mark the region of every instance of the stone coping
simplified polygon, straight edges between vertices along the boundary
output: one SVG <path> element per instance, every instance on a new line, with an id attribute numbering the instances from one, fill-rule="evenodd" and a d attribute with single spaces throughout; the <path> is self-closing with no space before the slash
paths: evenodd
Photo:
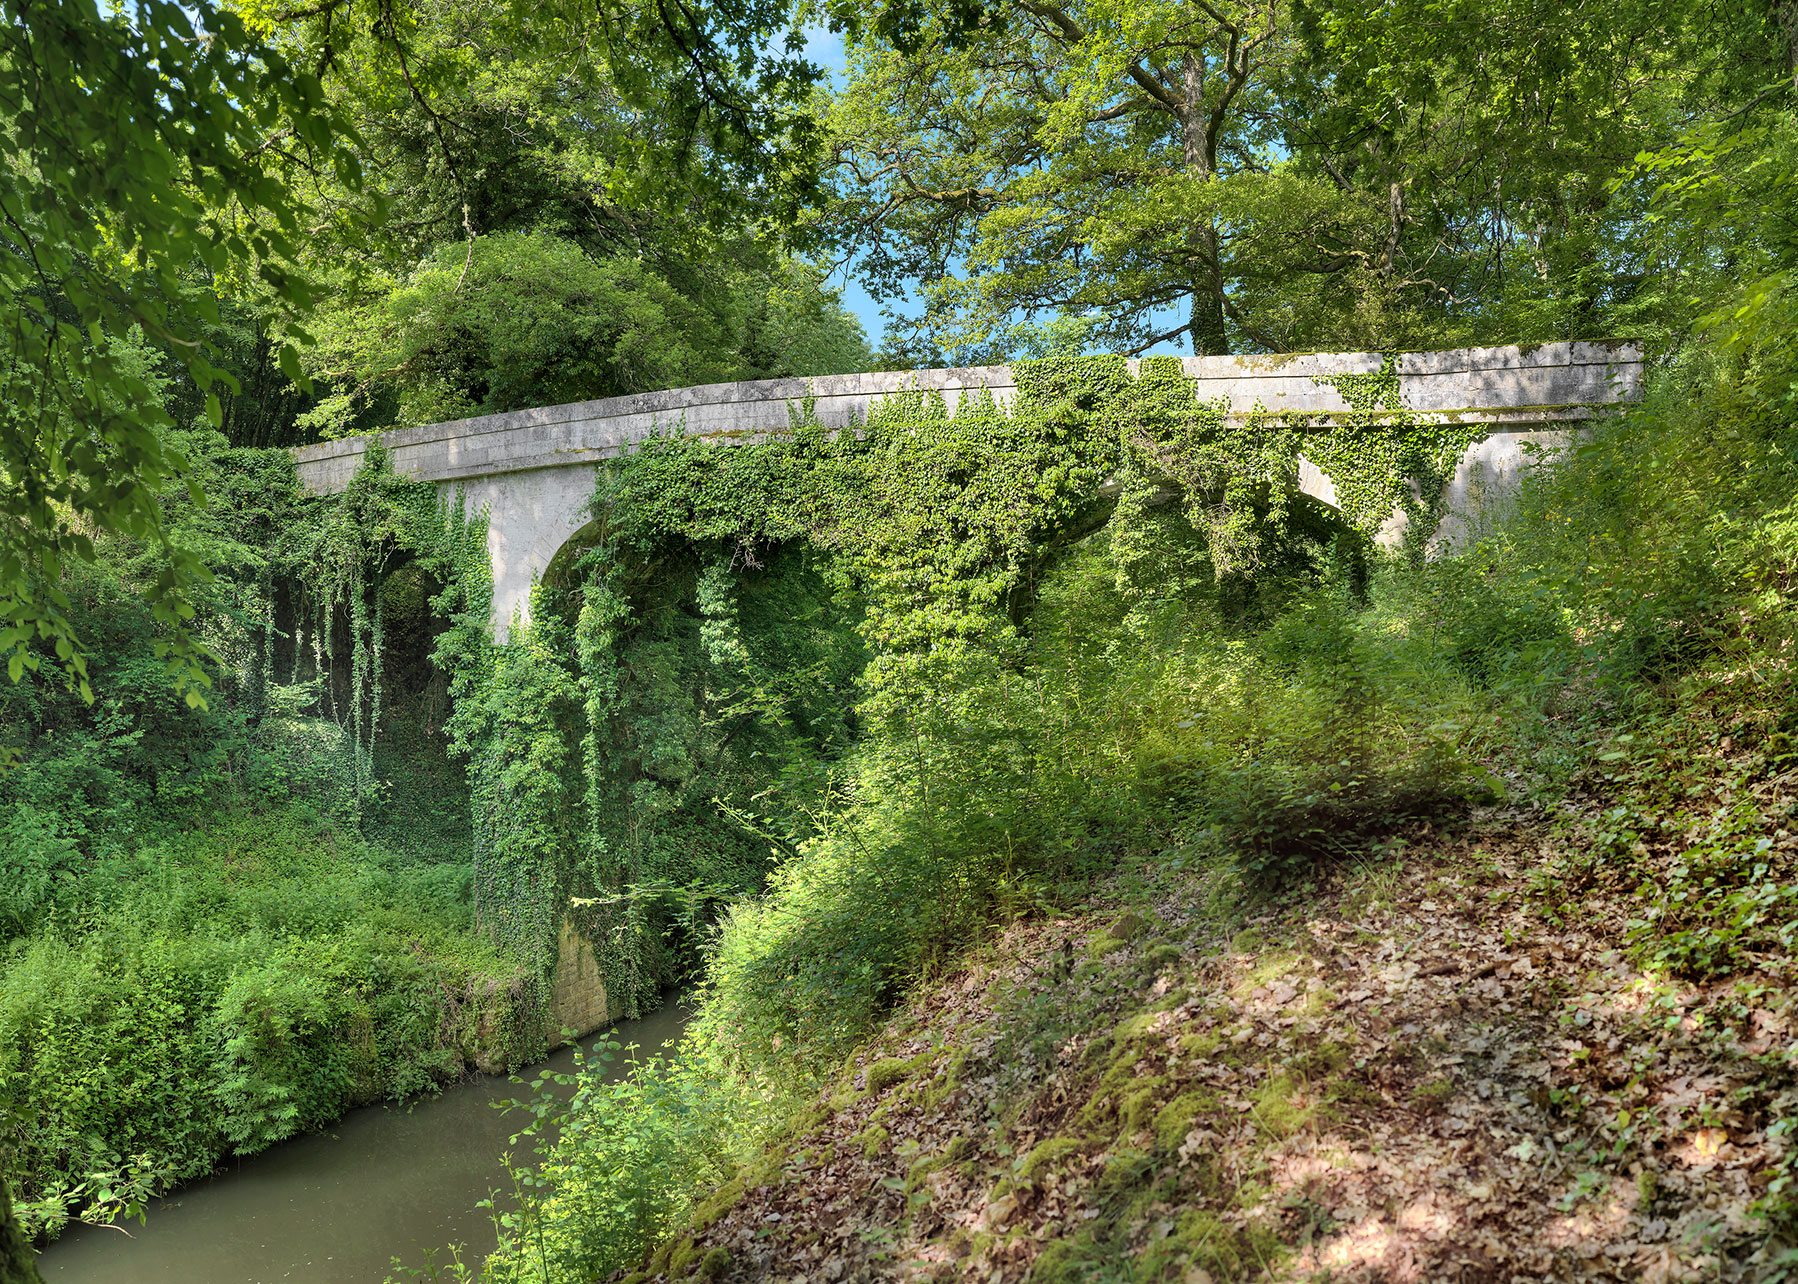
<path id="1" fill-rule="evenodd" d="M 786 429 L 788 405 L 811 399 L 824 426 L 843 429 L 863 421 L 874 400 L 908 388 L 963 395 L 984 390 L 1005 405 L 1017 391 L 1011 368 L 1004 365 L 718 383 L 515 411 L 328 442 L 295 450 L 303 485 L 310 493 L 330 493 L 346 487 L 373 439 L 389 450 L 396 473 L 439 482 L 592 462 L 619 455 L 658 433 L 682 432 L 738 444 L 763 440 Z M 1609 340 L 1411 352 L 1399 355 L 1397 369 L 1406 409 L 1503 427 L 1586 420 L 1639 393 L 1642 362 L 1641 346 L 1633 341 Z M 1349 412 L 1339 393 L 1319 378 L 1378 372 L 1387 358 L 1379 351 L 1182 358 L 1183 371 L 1196 381 L 1199 399 L 1229 398 L 1233 419 L 1257 411 L 1302 413 L 1328 422 Z"/>

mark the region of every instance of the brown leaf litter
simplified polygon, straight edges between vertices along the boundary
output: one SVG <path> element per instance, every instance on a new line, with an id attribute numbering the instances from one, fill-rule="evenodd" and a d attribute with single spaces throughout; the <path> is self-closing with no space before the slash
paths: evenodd
<path id="1" fill-rule="evenodd" d="M 1788 1163 L 1781 1121 L 1794 1102 L 1791 992 L 1787 975 L 1738 976 L 1702 987 L 1647 976 L 1622 949 L 1631 895 L 1614 887 L 1585 891 L 1563 921 L 1534 893 L 1556 869 L 1542 832 L 1510 813 L 1432 845 L 1428 856 L 1347 873 L 1300 901 L 1227 923 L 1210 874 L 1166 874 L 1146 904 L 1012 926 L 975 964 L 919 993 L 737 1199 L 656 1255 L 653 1279 L 707 1276 L 735 1281 L 1034 1280 L 1629 1281 L 1781 1279 L 1782 1247 L 1757 1208 Z"/>

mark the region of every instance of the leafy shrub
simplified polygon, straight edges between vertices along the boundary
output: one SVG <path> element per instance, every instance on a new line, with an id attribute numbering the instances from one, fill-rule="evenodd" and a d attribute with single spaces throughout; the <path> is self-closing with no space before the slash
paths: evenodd
<path id="1" fill-rule="evenodd" d="M 1520 552 L 1502 530 L 1454 556 L 1431 561 L 1409 573 L 1387 575 L 1388 585 L 1415 629 L 1425 633 L 1448 661 L 1475 683 L 1487 687 L 1515 678 L 1533 682 L 1554 668 L 1554 658 L 1573 649 L 1560 597 L 1551 581 L 1518 564 Z"/>
<path id="2" fill-rule="evenodd" d="M 635 1059 L 629 1076 L 609 1083 L 605 1075 L 623 1049 L 614 1039 L 596 1043 L 597 1061 L 590 1061 L 577 1047 L 574 1073 L 546 1075 L 533 1082 L 534 1098 L 509 1104 L 531 1117 L 520 1133 L 532 1143 L 534 1167 L 512 1169 L 519 1209 L 499 1215 L 504 1234 L 499 1250 L 487 1260 L 481 1278 L 491 1284 L 550 1284 L 554 1281 L 601 1278 L 613 1270 L 638 1264 L 695 1202 L 730 1174 L 728 1139 L 751 1103 L 729 1097 L 729 1085 L 715 1078 L 700 1060 Z M 569 1099 L 559 1095 L 551 1084 L 575 1090 Z"/>
<path id="3" fill-rule="evenodd" d="M 325 977 L 291 969 L 291 959 L 278 957 L 234 973 L 211 1007 L 210 1022 L 220 1053 L 213 1096 L 224 1138 L 236 1153 L 254 1153 L 281 1139 L 328 1121 L 349 1096 L 355 1080 L 346 1072 L 343 1027 L 348 1024 L 350 996 L 327 985 Z"/>
<path id="4" fill-rule="evenodd" d="M 22 802 L 0 814 L 0 942 L 9 935 L 26 931 L 42 912 L 58 902 L 58 894 L 74 891 L 80 868 L 77 844 L 63 833 L 58 819 Z"/>
<path id="5" fill-rule="evenodd" d="M 325 719 L 290 715 L 265 716 L 255 730 L 262 753 L 255 757 L 247 782 L 257 796 L 276 802 L 301 798 L 318 814 L 346 821 L 356 815 L 357 803 L 351 770 L 349 738 L 342 728 Z M 278 703 L 284 688 L 270 687 Z M 316 694 L 305 690 L 296 699 Z"/>
<path id="6" fill-rule="evenodd" d="M 459 1007 L 488 991 L 505 1003 L 520 966 L 472 931 L 468 868 L 395 863 L 296 803 L 274 812 L 228 812 L 206 829 L 149 847 L 102 902 L 68 908 L 0 951 L 0 1149 L 29 1230 L 52 1234 L 96 1196 L 87 1174 L 112 1173 L 151 1192 L 206 1173 L 225 1154 L 250 1152 L 333 1119 L 353 1103 L 426 1091 L 463 1070 Z"/>
<path id="7" fill-rule="evenodd" d="M 1329 586 L 1291 606 L 1257 642 L 1264 665 L 1244 670 L 1245 696 L 1235 717 L 1214 704 L 1206 710 L 1213 761 L 1199 772 L 1196 799 L 1249 882 L 1268 889 L 1304 875 L 1319 858 L 1349 856 L 1379 836 L 1416 821 L 1440 819 L 1493 792 L 1492 778 L 1472 761 L 1456 738 L 1464 728 L 1450 717 L 1463 709 L 1441 661 L 1456 665 L 1453 651 L 1422 668 L 1378 632 L 1364 634 L 1360 610 L 1337 587 Z"/>

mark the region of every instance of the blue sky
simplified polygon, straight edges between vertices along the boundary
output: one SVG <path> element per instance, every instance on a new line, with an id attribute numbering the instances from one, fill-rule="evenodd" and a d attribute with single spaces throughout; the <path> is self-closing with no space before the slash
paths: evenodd
<path id="1" fill-rule="evenodd" d="M 839 271 L 831 283 L 842 289 L 844 306 L 860 320 L 872 346 L 879 347 L 884 324 L 879 306 L 849 271 Z M 806 31 L 805 57 L 829 70 L 832 85 L 840 87 L 846 72 L 846 58 L 841 37 L 820 26 L 813 26 Z"/>

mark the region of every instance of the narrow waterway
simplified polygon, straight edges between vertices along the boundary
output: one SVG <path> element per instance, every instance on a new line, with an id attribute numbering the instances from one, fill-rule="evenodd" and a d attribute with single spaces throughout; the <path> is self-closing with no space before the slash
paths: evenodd
<path id="1" fill-rule="evenodd" d="M 75 1227 L 43 1254 L 40 1266 L 47 1281 L 74 1284 L 256 1284 L 301 1280 L 345 1284 L 379 1284 L 390 1275 L 406 1280 L 407 1269 L 448 1263 L 444 1245 L 462 1244 L 464 1259 L 477 1264 L 495 1245 L 495 1230 L 479 1202 L 508 1182 L 501 1161 L 510 1137 L 529 1120 L 520 1112 L 503 1113 L 489 1103 L 528 1094 L 529 1070 L 523 1088 L 502 1078 L 477 1078 L 406 1106 L 373 1106 L 354 1111 L 326 1133 L 298 1138 L 234 1163 L 214 1176 L 153 1203 L 145 1226 L 131 1225 L 128 1234 L 102 1227 Z M 677 1036 L 685 1014 L 672 1004 L 639 1021 L 622 1023 L 612 1037 L 654 1053 Z M 563 1051 L 546 1067 L 567 1071 L 573 1052 Z M 615 1076 L 625 1069 L 622 1059 L 611 1068 Z"/>

